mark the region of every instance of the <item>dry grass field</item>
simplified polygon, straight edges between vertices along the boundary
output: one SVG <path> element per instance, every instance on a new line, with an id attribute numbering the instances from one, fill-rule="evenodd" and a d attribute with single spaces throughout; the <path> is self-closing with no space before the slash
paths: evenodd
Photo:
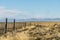
<path id="1" fill-rule="evenodd" d="M 11 23 L 8 23 L 7 27 L 8 26 L 7 32 L 8 33 L 4 34 L 4 29 L 5 25 L 4 21 L 3 24 L 1 21 L 0 26 L 0 33 L 1 37 L 0 35 L 0 40 L 60 40 L 60 22 L 16 22 L 15 25 L 16 28 L 14 32 L 12 28 L 13 28 L 13 23 L 9 22 Z"/>

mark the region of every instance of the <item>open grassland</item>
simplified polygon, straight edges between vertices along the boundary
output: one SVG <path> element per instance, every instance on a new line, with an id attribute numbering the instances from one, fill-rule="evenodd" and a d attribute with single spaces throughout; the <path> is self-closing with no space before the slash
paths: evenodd
<path id="1" fill-rule="evenodd" d="M 8 23 L 7 27 L 8 25 L 7 33 L 5 35 L 4 32 L 5 23 L 3 22 L 4 23 L 0 23 L 0 28 L 1 32 L 0 30 L 1 37 L 0 35 L 0 40 L 60 40 L 60 22 L 16 22 L 15 25 L 16 28 L 14 32 L 12 28 L 13 28 L 13 23 L 9 22 L 11 23 Z M 1 33 L 2 33 L 2 34 L 1 35 Z"/>

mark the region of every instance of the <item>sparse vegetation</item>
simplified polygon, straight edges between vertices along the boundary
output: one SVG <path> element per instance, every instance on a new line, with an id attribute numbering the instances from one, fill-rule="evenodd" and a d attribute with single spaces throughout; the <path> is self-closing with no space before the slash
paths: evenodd
<path id="1" fill-rule="evenodd" d="M 2 27 L 3 24 L 2 25 L 0 25 L 0 40 L 60 40 L 60 23 L 59 22 L 54 22 L 54 23 L 53 22 L 30 22 L 30 25 L 29 22 L 25 22 L 25 25 L 24 22 L 21 22 L 20 23 L 19 22 L 14 24 L 15 25 L 15 29 L 14 29 L 15 31 L 12 30 L 13 29 L 13 26 L 10 26 L 9 23 L 7 24 L 8 25 L 7 32 L 6 34 L 4 34 L 4 30 L 3 30 L 4 28 Z M 20 25 L 17 25 L 17 24 L 20 24 Z M 22 26 L 20 26 L 22 24 Z M 8 28 L 10 28 L 9 30 Z M 6 37 L 4 35 L 6 35 Z M 33 25 L 33 24 L 35 24 Z M 1 23 L 0 23 L 1 24 Z M 11 24 L 11 23 L 10 24 Z M 11 27 L 11 28 L 10 28 Z M 11 30 L 11 31 L 10 30 Z M 3 39 L 4 38 L 4 39 Z"/>

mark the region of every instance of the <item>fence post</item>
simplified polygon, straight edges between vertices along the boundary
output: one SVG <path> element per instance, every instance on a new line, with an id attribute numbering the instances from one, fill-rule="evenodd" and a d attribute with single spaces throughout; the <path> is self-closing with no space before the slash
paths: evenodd
<path id="1" fill-rule="evenodd" d="M 30 21 L 30 25 L 31 27 L 31 23 Z"/>
<path id="2" fill-rule="evenodd" d="M 25 27 L 23 28 L 26 28 L 26 21 L 25 23 Z"/>
<path id="3" fill-rule="evenodd" d="M 14 18 L 13 26 L 13 30 L 14 32 L 16 28 L 15 27 L 15 20 Z"/>
<path id="4" fill-rule="evenodd" d="M 12 34 L 12 36 L 15 36 L 15 29 L 16 31 L 15 24 L 15 20 L 14 18 L 13 25 L 12 31 L 13 29 Z"/>
<path id="5" fill-rule="evenodd" d="M 4 33 L 6 37 L 7 29 L 7 18 L 6 18 L 5 29 L 4 31 L 6 32 Z"/>

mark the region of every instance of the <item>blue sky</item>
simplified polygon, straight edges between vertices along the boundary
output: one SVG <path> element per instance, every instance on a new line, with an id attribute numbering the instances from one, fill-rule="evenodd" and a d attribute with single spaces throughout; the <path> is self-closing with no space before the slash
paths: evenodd
<path id="1" fill-rule="evenodd" d="M 7 18 L 5 17 L 10 18 L 22 19 L 27 18 L 60 18 L 60 0 L 0 0 L 0 18 Z"/>

